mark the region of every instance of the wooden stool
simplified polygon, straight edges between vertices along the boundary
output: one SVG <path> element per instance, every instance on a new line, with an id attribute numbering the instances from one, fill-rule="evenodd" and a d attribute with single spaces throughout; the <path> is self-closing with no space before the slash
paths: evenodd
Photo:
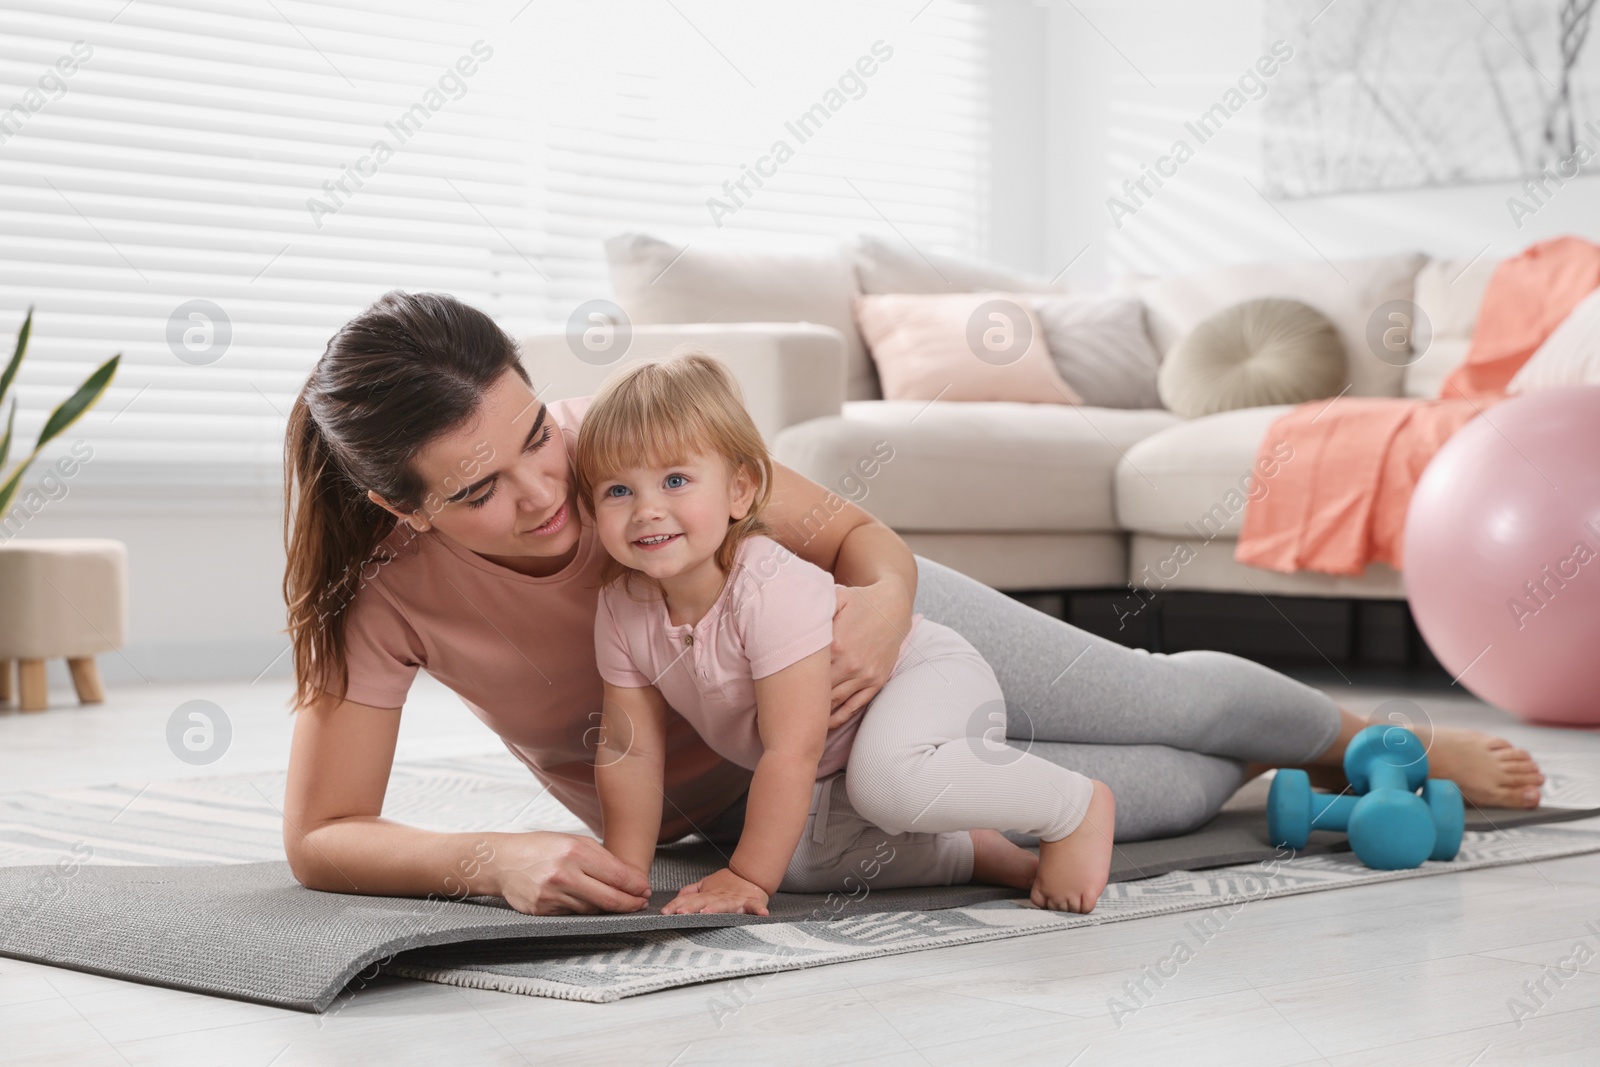
<path id="1" fill-rule="evenodd" d="M 11 660 L 17 661 L 18 694 L 22 711 L 43 711 L 48 703 L 46 660 L 66 658 L 80 703 L 99 703 L 105 698 L 94 654 L 119 648 L 123 644 L 127 610 L 127 554 L 122 542 L 99 539 L 15 539 L 0 544 L 0 703 L 11 699 Z"/>

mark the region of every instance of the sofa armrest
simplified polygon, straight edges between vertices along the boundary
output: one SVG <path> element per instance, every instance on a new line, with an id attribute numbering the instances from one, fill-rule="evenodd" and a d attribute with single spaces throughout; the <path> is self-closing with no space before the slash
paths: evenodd
<path id="1" fill-rule="evenodd" d="M 845 354 L 842 336 L 834 328 L 807 323 L 710 324 L 634 326 L 623 355 L 602 364 L 577 357 L 566 332 L 547 332 L 521 338 L 522 360 L 541 396 L 550 401 L 593 394 L 607 377 L 626 364 L 670 356 L 679 346 L 697 346 L 727 366 L 738 380 L 754 422 L 769 442 L 784 428 L 815 418 L 841 413 L 845 390 Z"/>

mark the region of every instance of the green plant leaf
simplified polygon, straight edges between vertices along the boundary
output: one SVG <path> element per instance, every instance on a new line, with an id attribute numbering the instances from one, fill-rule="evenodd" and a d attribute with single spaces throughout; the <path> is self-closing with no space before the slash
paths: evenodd
<path id="1" fill-rule="evenodd" d="M 25 352 L 30 335 L 34 308 L 30 305 L 24 322 L 19 332 L 14 352 L 3 373 L 0 373 L 0 403 L 3 401 L 16 375 Z M 0 464 L 5 461 L 0 457 Z"/>
<path id="2" fill-rule="evenodd" d="M 10 502 L 16 491 L 23 475 L 31 463 L 34 456 L 30 456 L 27 460 L 23 461 L 7 481 L 0 488 L 0 520 L 2 522 L 9 509 Z"/>
<path id="3" fill-rule="evenodd" d="M 73 395 L 56 407 L 47 420 L 41 431 L 34 450 L 35 455 L 45 445 L 75 422 L 104 392 L 114 375 L 120 360 L 120 353 L 108 360 L 93 372 Z"/>
<path id="4" fill-rule="evenodd" d="M 9 457 L 9 453 L 13 438 L 14 424 L 19 401 L 13 400 L 10 415 L 8 419 L 4 436 L 0 438 L 0 470 L 3 470 Z"/>
<path id="5" fill-rule="evenodd" d="M 104 392 L 114 375 L 120 360 L 120 352 L 96 369 L 74 394 L 52 411 L 31 453 L 17 467 L 0 487 L 0 517 L 5 515 L 25 473 L 33 461 L 48 442 L 72 425 Z M 4 447 L 9 452 L 11 432 L 9 423 Z M 12 417 L 14 421 L 16 405 L 14 400 Z"/>

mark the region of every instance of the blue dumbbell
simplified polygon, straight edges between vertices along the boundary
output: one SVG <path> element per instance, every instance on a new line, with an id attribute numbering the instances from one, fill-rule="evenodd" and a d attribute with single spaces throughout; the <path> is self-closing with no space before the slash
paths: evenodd
<path id="1" fill-rule="evenodd" d="M 1400 727 L 1376 725 L 1359 732 L 1347 748 L 1343 766 L 1354 795 L 1314 793 L 1305 772 L 1288 768 L 1277 771 L 1268 797 L 1268 830 L 1273 844 L 1303 849 L 1312 829 L 1347 831 L 1352 850 L 1366 866 L 1387 871 L 1418 867 L 1425 860 L 1451 860 L 1457 855 L 1464 831 L 1464 803 L 1458 787 L 1452 781 L 1427 779 L 1426 750 L 1415 734 Z"/>

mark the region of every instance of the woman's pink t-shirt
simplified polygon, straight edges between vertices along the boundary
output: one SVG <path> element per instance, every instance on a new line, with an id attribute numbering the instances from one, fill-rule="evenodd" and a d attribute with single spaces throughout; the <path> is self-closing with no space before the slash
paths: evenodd
<path id="1" fill-rule="evenodd" d="M 695 727 L 718 754 L 752 771 L 764 750 L 758 732 L 754 680 L 771 675 L 830 645 L 837 590 L 831 575 L 764 536 L 755 535 L 741 541 L 722 591 L 698 623 L 672 625 L 665 603 L 654 590 L 636 581 L 628 591 L 619 585 L 602 590 L 594 627 L 597 666 L 602 679 L 623 688 L 657 687 L 668 704 Z M 818 772 L 819 777 L 843 768 L 860 721 L 860 713 L 829 732 Z"/>
<path id="2" fill-rule="evenodd" d="M 508 750 L 530 768 L 557 799 L 598 833 L 602 827 L 593 763 L 603 690 L 595 662 L 594 630 L 599 591 L 599 565 L 606 556 L 591 527 L 584 524 L 574 560 L 559 573 L 536 579 L 487 560 L 435 531 L 419 534 L 400 522 L 385 543 L 396 558 L 366 567 L 362 585 L 346 609 L 347 700 L 376 707 L 401 708 L 418 669 L 424 670 L 461 696 L 469 709 L 502 738 Z M 668 724 L 664 838 L 680 836 L 724 810 L 748 788 L 750 772 L 716 754 L 689 723 L 674 714 Z M 570 456 L 589 397 L 547 405 Z"/>

